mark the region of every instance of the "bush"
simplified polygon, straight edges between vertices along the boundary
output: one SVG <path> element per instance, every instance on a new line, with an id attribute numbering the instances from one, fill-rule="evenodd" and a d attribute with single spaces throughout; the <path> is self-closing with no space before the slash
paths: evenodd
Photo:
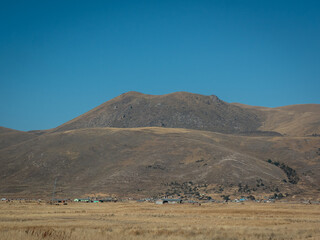
<path id="1" fill-rule="evenodd" d="M 230 195 L 221 195 L 221 196 L 223 199 L 224 200 L 227 202 L 230 201 L 230 197 L 229 199 Z"/>
<path id="2" fill-rule="evenodd" d="M 274 162 L 270 159 L 268 159 L 267 162 L 276 166 L 282 169 L 282 170 L 287 176 L 289 183 L 293 184 L 297 184 L 300 179 L 298 175 L 295 170 L 288 166 L 283 163 L 277 162 L 279 161 Z"/>

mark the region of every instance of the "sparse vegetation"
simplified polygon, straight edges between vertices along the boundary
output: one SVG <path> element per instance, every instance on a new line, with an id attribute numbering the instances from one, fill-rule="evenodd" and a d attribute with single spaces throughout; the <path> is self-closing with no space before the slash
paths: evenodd
<path id="1" fill-rule="evenodd" d="M 166 168 L 165 167 L 158 164 L 153 164 L 155 165 L 149 165 L 145 167 L 148 169 L 154 169 L 165 170 Z"/>
<path id="2" fill-rule="evenodd" d="M 164 185 L 168 187 L 169 187 L 165 193 L 165 197 L 169 197 L 174 198 L 174 197 L 187 198 L 194 198 L 200 200 L 207 200 L 211 199 L 211 197 L 206 195 L 207 189 L 208 184 L 196 184 L 191 181 L 180 183 L 176 181 L 171 182 L 163 184 Z M 161 193 L 159 197 L 163 197 Z"/>
<path id="3" fill-rule="evenodd" d="M 249 240 L 290 239 L 301 240 L 307 239 L 314 240 L 319 239 L 320 233 L 320 205 L 287 204 L 279 203 L 266 204 L 250 203 L 238 204 L 234 203 L 224 204 L 202 204 L 201 206 L 185 204 L 177 205 L 156 205 L 152 203 L 137 203 L 133 202 L 121 203 L 102 203 L 98 204 L 74 203 L 59 206 L 53 205 L 30 203 L 0 203 L 0 239 L 5 240 L 19 239 L 30 240 L 46 239 L 51 240 L 65 240 L 106 239 L 110 240 L 123 239 L 136 240 L 152 239 L 161 240 L 174 239 L 178 240 L 187 239 L 226 239 Z"/>
<path id="4" fill-rule="evenodd" d="M 238 185 L 238 192 L 241 193 L 249 193 L 250 194 L 251 193 L 251 189 L 249 188 L 248 184 L 246 184 L 243 186 L 240 182 Z"/>
<path id="5" fill-rule="evenodd" d="M 231 200 L 230 197 L 230 195 L 221 195 L 222 199 L 227 202 Z"/>
<path id="6" fill-rule="evenodd" d="M 284 164 L 277 161 L 273 161 L 270 159 L 268 159 L 267 162 L 276 166 L 282 169 L 283 171 L 287 176 L 289 183 L 293 184 L 297 184 L 298 183 L 300 179 L 296 171 L 290 167 Z"/>

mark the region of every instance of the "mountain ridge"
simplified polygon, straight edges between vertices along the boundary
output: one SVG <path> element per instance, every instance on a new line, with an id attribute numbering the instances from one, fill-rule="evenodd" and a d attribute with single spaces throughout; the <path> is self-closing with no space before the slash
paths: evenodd
<path id="1" fill-rule="evenodd" d="M 136 92 L 128 92 L 102 104 L 88 112 L 56 128 L 55 131 L 81 128 L 96 127 L 122 127 L 126 128 L 137 127 L 159 127 L 184 128 L 214 131 L 228 133 L 250 131 L 255 130 L 260 124 L 259 119 L 249 110 L 244 110 L 223 101 L 214 95 L 208 96 L 183 92 L 179 92 L 163 95 L 148 95 Z"/>
<path id="2" fill-rule="evenodd" d="M 218 196 L 222 194 L 241 195 L 259 195 L 282 194 L 293 198 L 297 195 L 302 197 L 315 198 L 320 197 L 320 139 L 319 134 L 320 118 L 318 110 L 320 105 L 303 105 L 274 108 L 257 107 L 225 102 L 214 95 L 208 96 L 183 92 L 172 93 L 165 95 L 148 95 L 137 92 L 129 92 L 104 103 L 88 112 L 54 129 L 24 132 L 0 127 L 0 181 L 5 184 L 0 185 L 0 193 L 9 196 L 34 196 L 41 197 L 51 195 L 53 180 L 58 177 L 59 187 L 57 197 L 86 196 L 90 194 L 102 193 L 111 195 L 144 197 L 157 196 L 187 197 Z"/>
<path id="3" fill-rule="evenodd" d="M 182 128 L 226 133 L 233 134 L 249 134 L 253 133 L 265 135 L 269 134 L 274 135 L 307 136 L 320 133 L 320 104 L 301 104 L 272 108 L 246 105 L 238 103 L 228 103 L 220 99 L 214 95 L 204 95 L 185 92 L 176 92 L 163 95 L 151 95 L 132 91 L 120 95 L 73 119 L 53 129 L 52 131 L 61 131 L 71 129 L 94 127 L 122 127 L 126 128 L 143 127 L 159 127 Z"/>

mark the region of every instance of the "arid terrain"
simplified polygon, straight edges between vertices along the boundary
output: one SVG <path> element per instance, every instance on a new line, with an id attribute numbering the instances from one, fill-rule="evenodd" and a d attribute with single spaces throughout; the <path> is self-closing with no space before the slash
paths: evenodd
<path id="1" fill-rule="evenodd" d="M 0 198 L 0 239 L 129 239 L 213 239 L 218 240 L 283 239 L 320 239 L 320 104 L 311 104 L 269 108 L 224 102 L 217 97 L 182 92 L 158 96 L 130 92 L 121 95 L 66 123 L 53 129 L 24 132 L 0 127 Z M 120 201 L 92 203 L 74 202 L 73 198 L 110 199 Z M 158 205 L 153 202 L 160 198 L 175 198 L 184 203 Z M 67 205 L 58 202 L 68 199 Z"/>
<path id="2" fill-rule="evenodd" d="M 68 239 L 150 239 L 196 239 L 237 240 L 264 239 L 268 240 L 303 239 L 313 240 L 320 239 L 320 205 L 307 205 L 288 203 L 247 203 L 243 204 L 237 203 L 221 204 L 209 203 L 200 205 L 181 204 L 157 205 L 153 203 L 138 203 L 134 202 L 116 203 L 71 203 L 67 205 L 50 205 L 45 203 L 25 202 L 12 202 L 8 203 L 0 202 L 0 239 L 4 240 L 19 239 L 55 239 L 59 240 Z"/>
<path id="3" fill-rule="evenodd" d="M 147 95 L 135 92 L 128 92 L 117 97 L 72 120 L 53 129 L 24 132 L 0 127 L 0 197 L 15 198 L 50 198 L 55 178 L 57 180 L 55 197 L 60 198 L 71 198 L 91 196 L 110 196 L 144 198 L 172 197 L 177 198 L 205 200 L 211 198 L 220 199 L 222 195 L 228 195 L 233 199 L 241 197 L 259 198 L 268 197 L 279 199 L 283 198 L 294 200 L 320 200 L 320 104 L 297 105 L 275 108 L 257 107 L 225 102 L 214 95 L 210 96 L 181 92 L 164 95 Z"/>
<path id="4" fill-rule="evenodd" d="M 300 199 L 319 199 L 320 143 L 319 137 L 251 136 L 231 135 L 198 130 L 163 128 L 89 128 L 44 134 L 0 150 L 1 167 L 0 174 L 3 183 L 0 188 L 3 197 L 15 198 L 26 197 L 42 198 L 51 195 L 54 181 L 57 177 L 57 198 L 72 198 L 96 194 L 116 195 L 124 197 L 160 197 L 164 195 L 198 197 L 202 194 L 215 198 L 226 193 L 234 197 L 256 195 L 289 194 L 290 199 L 298 194 Z M 291 172 L 272 163 L 278 161 L 285 165 Z M 270 158 L 273 162 L 269 163 Z"/>

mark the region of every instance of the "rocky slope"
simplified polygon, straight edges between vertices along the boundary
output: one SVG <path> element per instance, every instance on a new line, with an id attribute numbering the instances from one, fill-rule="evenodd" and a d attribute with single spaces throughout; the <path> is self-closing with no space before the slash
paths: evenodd
<path id="1" fill-rule="evenodd" d="M 96 194 L 145 197 L 170 195 L 175 197 L 184 196 L 200 197 L 227 194 L 240 195 L 279 194 L 312 198 L 320 196 L 320 107 L 316 104 L 287 106 L 278 108 L 267 108 L 227 103 L 214 96 L 206 96 L 182 92 L 159 96 L 147 95 L 135 92 L 129 92 L 109 101 L 86 113 L 54 129 L 43 131 L 23 132 L 0 127 L 0 194 L 9 197 L 42 197 L 51 195 L 54 178 L 58 179 L 57 196 L 66 198 Z"/>
<path id="2" fill-rule="evenodd" d="M 253 137 L 228 135 L 204 131 L 181 129 L 151 128 L 122 129 L 114 128 L 92 128 L 65 131 L 45 134 L 16 145 L 0 150 L 0 171 L 1 181 L 0 192 L 7 196 L 36 195 L 41 196 L 50 195 L 54 179 L 58 177 L 59 195 L 67 197 L 98 193 L 107 193 L 125 196 L 153 196 L 172 191 L 176 188 L 176 192 L 182 194 L 184 184 L 191 182 L 197 187 L 207 185 L 205 189 L 207 194 L 219 192 L 219 188 L 232 190 L 237 192 L 239 184 L 247 187 L 250 194 L 261 192 L 273 193 L 277 188 L 280 192 L 293 194 L 316 191 L 319 181 L 320 138 L 311 138 L 302 139 L 278 137 Z M 266 161 L 270 158 L 273 162 L 280 161 L 296 171 L 299 177 L 298 184 L 289 184 L 289 176 L 280 168 Z"/>
<path id="3" fill-rule="evenodd" d="M 239 107 L 225 102 L 213 95 L 209 96 L 181 92 L 165 95 L 147 95 L 135 92 L 129 92 L 119 96 L 68 122 L 55 129 L 59 131 L 84 128 L 107 127 L 127 128 L 140 127 L 155 127 L 182 128 L 204 130 L 227 133 L 232 133 L 252 131 L 256 130 L 261 124 L 261 120 L 252 110 Z"/>

